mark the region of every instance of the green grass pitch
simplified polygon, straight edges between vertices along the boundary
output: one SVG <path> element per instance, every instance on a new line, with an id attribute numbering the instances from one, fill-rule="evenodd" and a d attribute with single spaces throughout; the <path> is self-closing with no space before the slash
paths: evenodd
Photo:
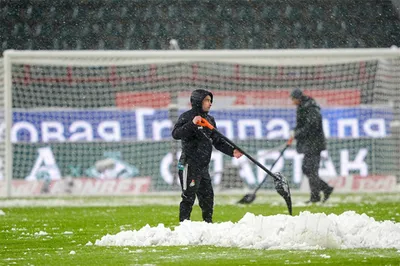
<path id="1" fill-rule="evenodd" d="M 116 197 L 13 199 L 0 199 L 0 208 L 4 213 L 0 218 L 0 265 L 186 265 L 341 265 L 400 265 L 400 251 L 395 249 L 350 249 L 302 250 L 262 250 L 216 247 L 212 246 L 134 247 L 105 247 L 93 245 L 86 245 L 89 241 L 93 243 L 106 234 L 115 234 L 124 230 L 140 229 L 147 224 L 154 227 L 161 223 L 168 227 L 177 226 L 179 195 L 170 195 L 156 196 Z M 396 194 L 336 194 L 324 205 L 305 206 L 297 203 L 306 199 L 307 195 L 293 194 L 294 207 L 293 216 L 307 210 L 313 213 L 340 214 L 349 210 L 364 213 L 378 221 L 388 220 L 400 223 L 400 195 Z M 261 194 L 251 205 L 239 205 L 234 203 L 244 195 L 219 195 L 217 192 L 214 222 L 239 221 L 247 212 L 264 215 L 288 214 L 282 198 L 274 194 Z M 200 210 L 196 201 L 191 220 L 201 221 Z"/>

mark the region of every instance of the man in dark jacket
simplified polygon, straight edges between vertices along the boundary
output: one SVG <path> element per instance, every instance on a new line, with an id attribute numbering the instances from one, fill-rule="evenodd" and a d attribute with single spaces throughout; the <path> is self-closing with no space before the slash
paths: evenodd
<path id="1" fill-rule="evenodd" d="M 322 191 L 324 194 L 323 202 L 327 201 L 333 190 L 333 187 L 331 187 L 319 177 L 319 166 L 321 157 L 320 152 L 326 149 L 326 142 L 322 122 L 322 117 L 319 106 L 314 99 L 308 96 L 304 95 L 300 89 L 294 89 L 291 94 L 292 102 L 297 106 L 296 125 L 294 132 L 294 137 L 296 140 L 296 148 L 298 153 L 303 153 L 304 155 L 302 167 L 302 171 L 308 178 L 311 192 L 311 196 L 309 202 L 319 202 L 321 199 L 320 192 Z"/>
<path id="2" fill-rule="evenodd" d="M 189 220 L 194 202 L 197 196 L 202 213 L 203 220 L 212 224 L 212 219 L 214 203 L 214 195 L 211 178 L 209 172 L 209 167 L 213 146 L 220 151 L 232 157 L 240 158 L 243 154 L 233 147 L 217 134 L 207 128 L 196 125 L 203 117 L 216 128 L 215 118 L 208 114 L 213 101 L 213 94 L 207 90 L 197 89 L 192 92 L 190 101 L 193 108 L 181 114 L 172 132 L 172 137 L 177 140 L 181 140 L 182 146 L 182 153 L 179 162 L 179 175 L 182 191 L 179 216 L 179 221 Z"/>

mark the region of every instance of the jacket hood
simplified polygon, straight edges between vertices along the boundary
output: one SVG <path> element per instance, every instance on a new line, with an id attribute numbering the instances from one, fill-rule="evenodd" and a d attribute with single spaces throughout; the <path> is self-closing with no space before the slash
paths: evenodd
<path id="1" fill-rule="evenodd" d="M 200 112 L 204 112 L 202 110 L 202 101 L 203 101 L 205 97 L 209 95 L 211 98 L 211 102 L 213 102 L 213 94 L 210 92 L 206 90 L 202 89 L 196 89 L 198 90 L 194 90 L 191 95 L 190 100 L 193 109 L 194 109 Z"/>
<path id="2" fill-rule="evenodd" d="M 293 90 L 290 95 L 291 97 L 292 98 L 297 99 L 301 99 L 302 95 L 303 97 L 303 92 L 299 89 L 297 88 Z"/>
<path id="3" fill-rule="evenodd" d="M 305 107 L 313 107 L 319 109 L 320 109 L 320 107 L 316 101 L 312 98 L 308 96 L 304 95 L 302 95 L 301 98 L 301 102 L 300 106 Z"/>

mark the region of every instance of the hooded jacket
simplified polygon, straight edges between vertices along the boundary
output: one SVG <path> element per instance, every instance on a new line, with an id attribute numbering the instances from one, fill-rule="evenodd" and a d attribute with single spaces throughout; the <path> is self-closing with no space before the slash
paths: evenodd
<path id="1" fill-rule="evenodd" d="M 234 148 L 216 133 L 207 128 L 196 125 L 192 121 L 194 117 L 199 115 L 204 118 L 216 128 L 215 118 L 202 110 L 202 102 L 206 96 L 210 95 L 212 103 L 214 95 L 210 92 L 202 89 L 199 89 L 192 92 L 190 100 L 191 102 L 192 108 L 180 115 L 172 131 L 172 137 L 177 140 L 181 140 L 182 146 L 182 154 L 180 160 L 181 163 L 192 165 L 196 165 L 199 167 L 207 167 L 210 161 L 213 146 L 220 151 L 232 157 L 233 155 Z"/>
<path id="2" fill-rule="evenodd" d="M 310 97 L 302 95 L 300 99 L 300 104 L 297 108 L 296 121 L 296 126 L 294 132 L 294 136 L 297 142 L 296 149 L 298 153 L 308 153 L 306 154 L 315 153 L 320 153 L 321 151 L 326 149 L 326 143 L 325 136 L 323 131 L 322 118 L 319 105 Z"/>

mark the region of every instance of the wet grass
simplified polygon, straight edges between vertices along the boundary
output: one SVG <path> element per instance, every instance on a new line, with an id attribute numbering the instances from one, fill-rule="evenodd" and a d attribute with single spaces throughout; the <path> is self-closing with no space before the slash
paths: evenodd
<path id="1" fill-rule="evenodd" d="M 162 222 L 167 228 L 177 226 L 178 200 L 176 205 L 110 206 L 76 206 L 0 207 L 5 214 L 0 216 L 0 265 L 304 265 L 314 264 L 345 265 L 400 265 L 400 251 L 393 249 L 353 249 L 339 250 L 335 249 L 319 250 L 255 250 L 206 246 L 150 247 L 105 247 L 86 244 L 109 234 L 115 234 L 123 230 L 139 229 L 147 224 L 155 226 Z M 305 206 L 299 204 L 294 206 L 294 216 L 304 211 L 340 214 L 349 210 L 364 213 L 378 221 L 389 220 L 400 223 L 400 205 L 397 196 L 384 198 L 388 195 L 340 195 L 332 198 L 332 204 Z M 261 196 L 251 205 L 224 204 L 233 200 L 218 196 L 216 202 L 224 202 L 215 206 L 214 222 L 238 221 L 248 212 L 265 215 L 272 215 L 286 213 L 283 205 L 267 203 L 268 197 Z M 192 220 L 201 220 L 199 208 L 195 205 Z M 106 201 L 107 197 L 100 200 Z"/>

